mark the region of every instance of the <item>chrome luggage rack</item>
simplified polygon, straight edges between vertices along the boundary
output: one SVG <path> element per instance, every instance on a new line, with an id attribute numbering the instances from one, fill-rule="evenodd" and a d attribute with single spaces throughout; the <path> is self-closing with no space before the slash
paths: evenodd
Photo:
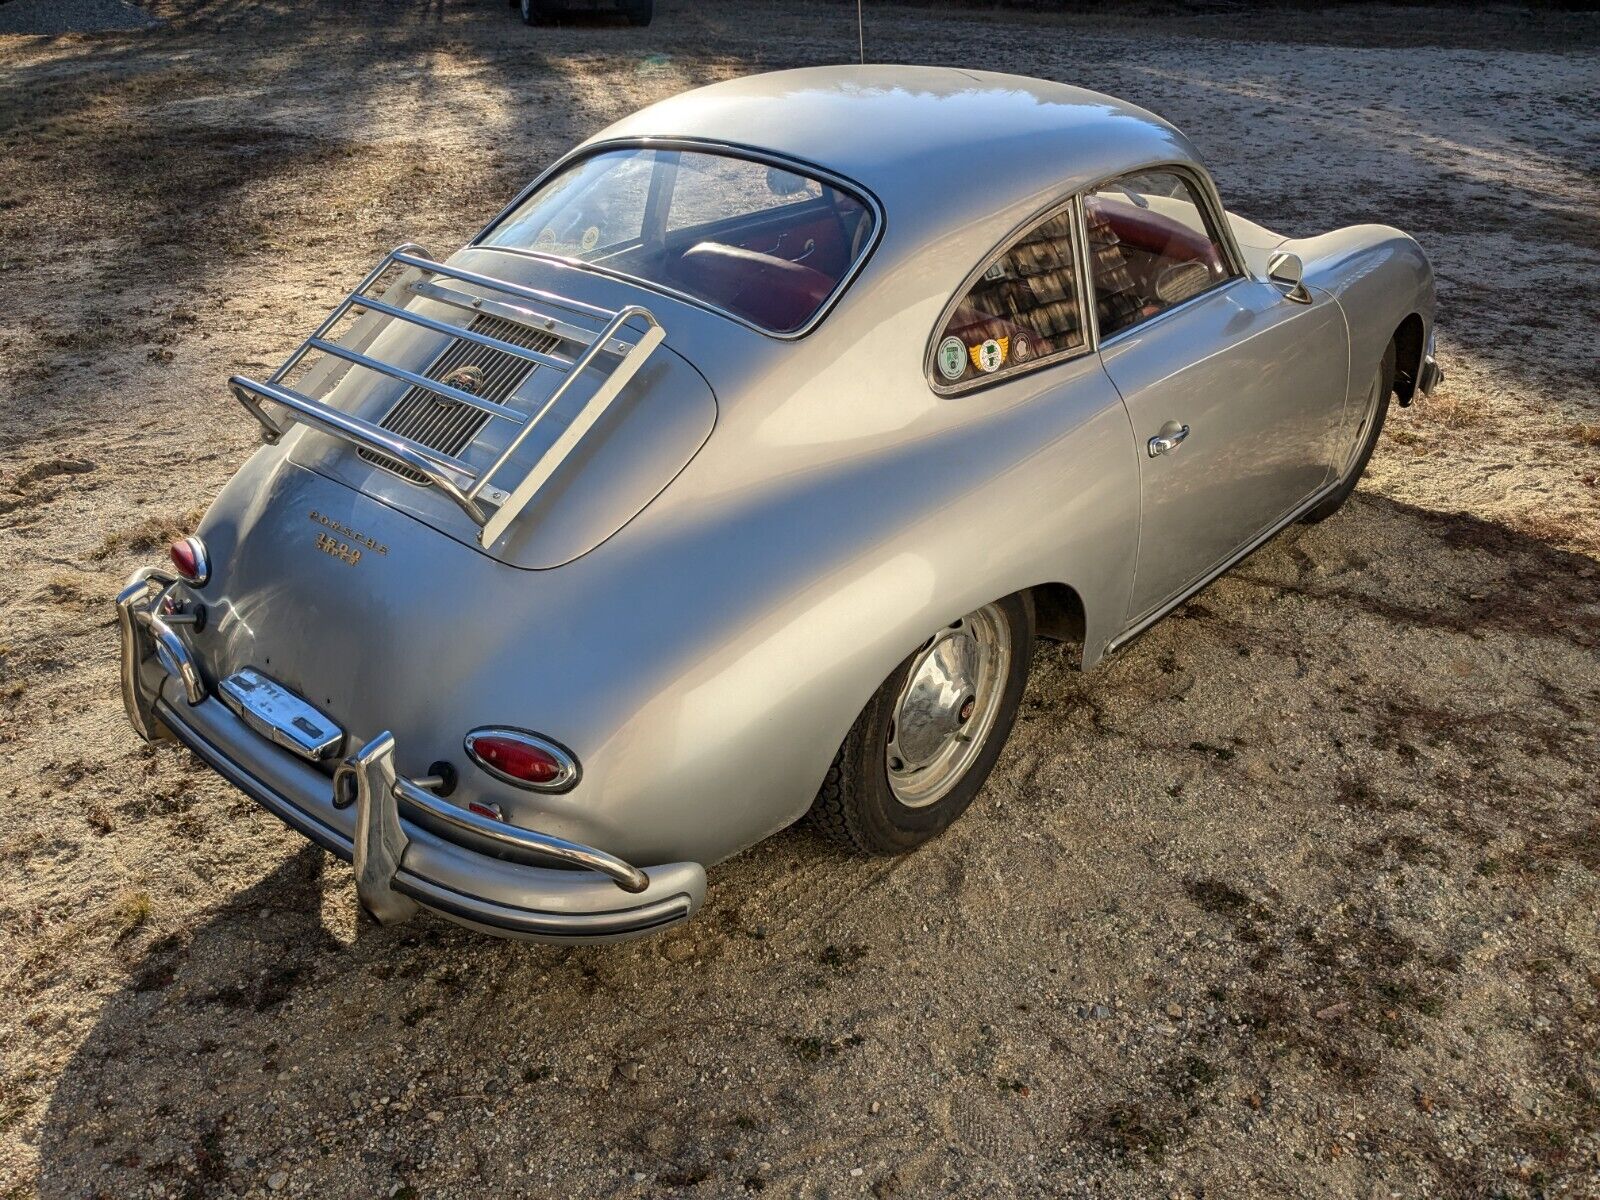
<path id="1" fill-rule="evenodd" d="M 405 244 L 390 252 L 264 383 L 237 374 L 228 381 L 235 398 L 262 424 L 264 441 L 275 443 L 289 430 L 262 406 L 264 401 L 279 406 L 291 419 L 400 463 L 426 478 L 468 515 L 479 528 L 480 545 L 492 546 L 583 439 L 663 340 L 666 332 L 649 309 L 633 304 L 614 311 L 438 263 L 420 245 Z M 322 399 L 352 368 L 376 372 L 454 404 L 466 405 L 520 427 L 492 464 L 478 472 L 460 459 L 329 404 Z M 365 354 L 382 329 L 395 319 L 566 373 L 564 379 L 531 415 Z M 508 490 L 492 482 L 538 425 L 603 353 L 619 360 L 571 422 Z M 523 347 L 476 330 L 455 326 L 406 309 L 410 296 L 508 320 L 586 348 L 575 358 Z M 291 387 L 285 381 L 312 351 L 322 355 Z M 356 308 L 362 312 L 337 340 L 327 335 Z M 605 323 L 598 333 L 561 315 L 562 311 Z M 441 277 L 489 292 L 487 296 L 464 292 L 436 282 Z M 374 295 L 374 289 L 395 266 L 402 272 Z M 635 320 L 644 323 L 644 332 L 628 327 Z"/>

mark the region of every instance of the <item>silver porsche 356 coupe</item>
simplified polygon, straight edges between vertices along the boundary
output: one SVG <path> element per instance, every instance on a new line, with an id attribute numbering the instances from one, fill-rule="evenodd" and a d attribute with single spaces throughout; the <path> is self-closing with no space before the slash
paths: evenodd
<path id="1" fill-rule="evenodd" d="M 353 863 L 362 906 L 386 923 L 424 907 L 483 931 L 546 939 L 624 938 L 685 920 L 703 900 L 706 868 L 810 813 L 824 832 L 858 852 L 903 853 L 937 835 L 973 801 L 1012 727 L 1036 635 L 1079 643 L 1086 668 L 1114 651 L 1290 522 L 1326 518 L 1352 493 L 1395 396 L 1403 404 L 1434 387 L 1432 270 L 1410 236 L 1372 224 L 1293 241 L 1227 212 L 1189 141 L 1158 117 L 1108 96 L 1019 77 L 944 69 L 853 67 L 778 72 L 690 91 L 619 122 L 557 161 L 463 249 L 441 262 L 413 244 L 391 251 L 269 378 L 230 381 L 265 438 L 164 569 L 140 570 L 118 597 L 125 706 L 142 737 L 175 738 L 296 830 Z"/>

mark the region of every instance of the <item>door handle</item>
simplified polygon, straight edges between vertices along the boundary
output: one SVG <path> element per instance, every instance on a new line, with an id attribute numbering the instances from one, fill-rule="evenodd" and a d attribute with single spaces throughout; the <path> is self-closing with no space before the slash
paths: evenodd
<path id="1" fill-rule="evenodd" d="M 1175 423 L 1169 422 L 1164 430 L 1171 430 L 1148 439 L 1148 452 L 1150 457 L 1157 457 L 1177 449 L 1190 433 L 1190 426 L 1185 424 L 1172 428 Z"/>

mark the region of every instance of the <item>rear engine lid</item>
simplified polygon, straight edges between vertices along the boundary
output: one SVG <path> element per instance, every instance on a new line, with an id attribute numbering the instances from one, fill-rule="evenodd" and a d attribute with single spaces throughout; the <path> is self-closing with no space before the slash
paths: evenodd
<path id="1" fill-rule="evenodd" d="M 671 347 L 671 330 L 659 346 L 487 553 L 516 568 L 549 569 L 571 561 L 602 543 L 639 514 L 690 461 L 709 437 L 718 415 L 715 396 L 703 376 Z M 323 397 L 328 404 L 460 460 L 477 473 L 486 470 L 520 431 L 517 424 L 375 371 L 348 367 Z M 525 414 L 537 414 L 569 375 L 566 370 L 390 317 L 361 354 Z M 436 487 L 403 463 L 299 425 L 287 439 L 290 460 L 364 493 L 480 550 L 478 525 Z M 585 345 L 535 327 L 504 295 L 442 276 L 383 293 L 387 302 L 454 328 L 466 329 L 553 358 L 576 359 Z M 543 417 L 491 483 L 501 489 L 513 488 L 579 415 L 619 360 L 602 353 Z M 450 265 L 552 292 L 562 279 L 546 264 L 465 250 Z M 597 334 L 604 321 L 550 303 L 540 307 L 574 326 Z"/>

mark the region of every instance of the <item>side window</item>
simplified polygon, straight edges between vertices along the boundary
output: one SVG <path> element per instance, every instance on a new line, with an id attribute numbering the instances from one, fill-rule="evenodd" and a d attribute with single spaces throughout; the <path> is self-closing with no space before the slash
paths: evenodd
<path id="1" fill-rule="evenodd" d="M 1127 176 L 1085 194 L 1085 220 L 1100 337 L 1104 338 L 1131 327 L 1228 279 L 1228 258 L 1192 185 L 1181 174 L 1165 171 L 1152 171 Z"/>
<path id="2" fill-rule="evenodd" d="M 1073 210 L 1071 206 L 1041 221 L 996 258 L 957 305 L 934 345 L 934 380 L 947 388 L 1023 369 L 1085 348 L 1086 338 L 1075 263 Z"/>

